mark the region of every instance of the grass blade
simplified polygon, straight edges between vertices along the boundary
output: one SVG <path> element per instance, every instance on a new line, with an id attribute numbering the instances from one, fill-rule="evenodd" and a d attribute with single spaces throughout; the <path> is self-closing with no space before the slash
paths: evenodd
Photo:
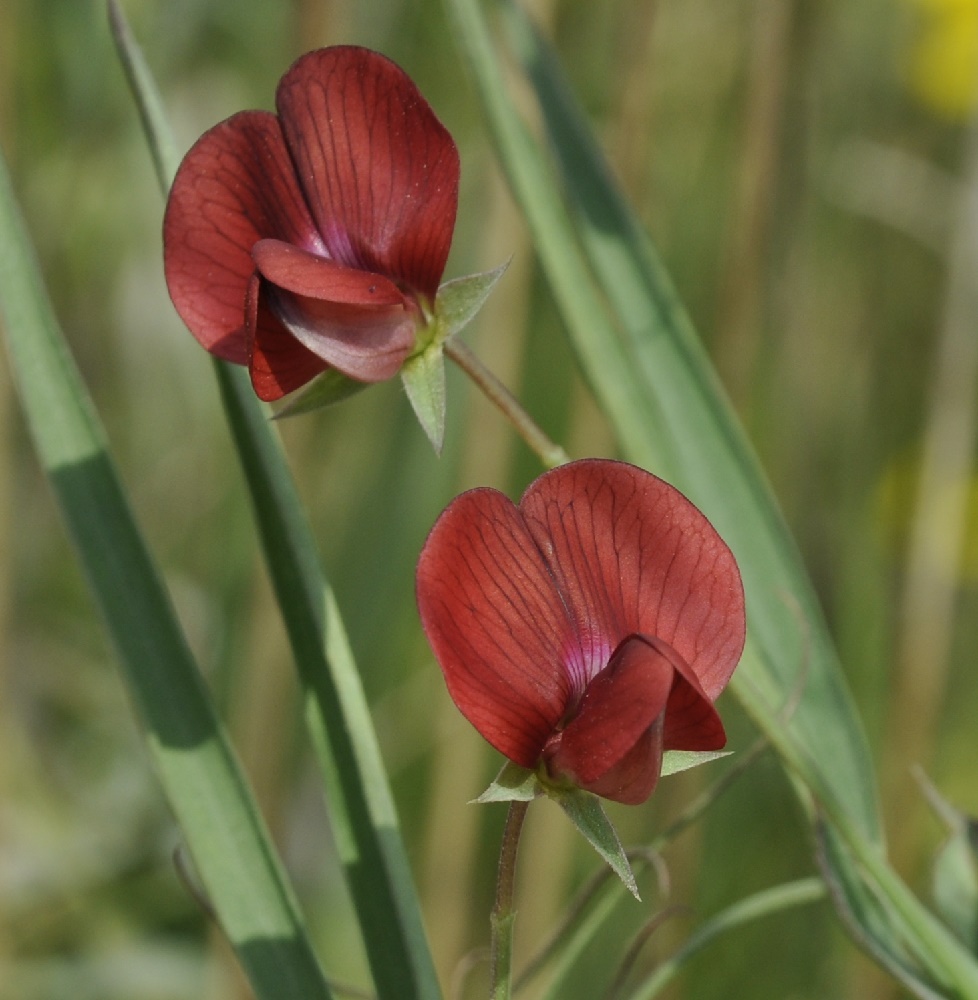
<path id="1" fill-rule="evenodd" d="M 747 678 L 769 705 L 783 704 L 804 668 L 807 672 L 805 695 L 788 725 L 801 746 L 820 746 L 819 791 L 843 802 L 866 836 L 881 842 L 876 789 L 868 752 L 819 609 L 795 549 L 751 451 L 723 397 L 712 370 L 649 243 L 614 186 L 596 143 L 542 42 L 515 5 L 503 3 L 518 58 L 535 87 L 561 173 L 556 179 L 510 103 L 477 0 L 454 0 L 451 4 L 511 185 L 528 217 L 539 253 L 584 372 L 613 423 L 626 457 L 669 478 L 706 512 L 736 555 L 747 590 L 750 641 L 756 655 L 745 657 L 731 687 L 757 718 L 764 708 L 746 694 L 741 678 Z M 786 724 L 770 714 L 757 720 L 763 730 Z"/>

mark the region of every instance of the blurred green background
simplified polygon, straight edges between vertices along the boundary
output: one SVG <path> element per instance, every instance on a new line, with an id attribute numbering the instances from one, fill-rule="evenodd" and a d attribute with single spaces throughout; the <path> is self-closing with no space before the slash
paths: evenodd
<path id="1" fill-rule="evenodd" d="M 973 0 L 555 0 L 530 6 L 553 39 L 621 180 L 659 246 L 755 442 L 821 594 L 878 762 L 894 863 L 917 890 L 929 894 L 929 859 L 943 836 L 909 771 L 916 761 L 957 806 L 977 814 L 978 481 L 974 472 L 978 314 L 978 150 L 972 132 L 978 61 L 978 3 Z M 255 545 L 250 514 L 206 358 L 169 307 L 161 267 L 161 197 L 98 1 L 6 0 L 0 6 L 0 135 L 59 315 L 103 416 L 133 502 L 261 797 L 331 974 L 360 986 L 368 981 L 299 716 L 289 654 Z M 249 995 L 228 952 L 173 869 L 180 838 L 155 783 L 110 653 L 17 413 L 4 361 L 0 366 L 0 894 L 0 1000 L 228 1000 Z M 433 456 L 396 381 L 281 428 L 375 711 L 443 984 L 449 994 L 462 956 L 485 943 L 502 807 L 469 806 L 500 763 L 451 706 L 416 619 L 412 568 L 428 527 L 455 492 L 488 483 L 515 494 L 541 470 L 492 410 L 452 372 L 446 454 Z M 438 0 L 130 0 L 124 5 L 162 87 L 181 149 L 216 121 L 244 107 L 270 107 L 277 78 L 303 50 L 346 41 L 381 49 L 411 73 L 459 143 L 463 164 L 461 205 L 448 277 L 514 260 L 498 291 L 466 338 L 572 455 L 614 454 L 612 437 L 578 376 L 521 222 L 504 189 Z M 690 907 L 660 927 L 642 954 L 646 966 L 675 949 L 700 920 L 748 893 L 813 871 L 810 834 L 775 760 L 766 756 L 667 854 L 672 902 Z M 827 902 L 741 929 L 694 961 L 670 998 L 888 998 L 902 995 L 845 938 Z M 517 968 L 553 925 L 568 895 L 598 862 L 549 802 L 531 813 L 521 854 Z M 601 997 L 620 940 L 664 903 L 646 876 L 642 912 L 626 900 L 579 972 L 580 997 Z M 643 808 L 613 810 L 625 840 L 640 842 L 664 827 L 711 775 L 670 777 Z M 731 702 L 725 707 L 732 749 L 746 748 L 752 731 Z M 484 996 L 484 970 L 476 967 L 459 995 Z"/>

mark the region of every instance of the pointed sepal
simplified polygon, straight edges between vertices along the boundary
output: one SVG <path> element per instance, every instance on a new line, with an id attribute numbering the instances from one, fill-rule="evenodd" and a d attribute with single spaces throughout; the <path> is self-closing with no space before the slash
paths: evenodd
<path id="1" fill-rule="evenodd" d="M 496 284 L 509 265 L 509 260 L 495 269 L 450 280 L 442 284 L 438 291 L 435 303 L 435 313 L 439 321 L 438 341 L 443 343 L 461 331 L 474 317 L 482 307 Z"/>
<path id="2" fill-rule="evenodd" d="M 508 266 L 508 262 L 491 271 L 462 277 L 445 283 L 439 288 L 432 313 L 428 315 L 416 332 L 416 351 L 401 367 L 402 381 L 417 418 L 436 451 L 439 455 L 443 446 L 446 416 L 446 390 L 443 345 L 463 328 L 479 311 L 494 286 Z"/>
<path id="3" fill-rule="evenodd" d="M 543 790 L 535 771 L 520 766 L 508 761 L 487 789 L 477 798 L 471 801 L 480 804 L 507 801 L 530 801 L 542 794 Z"/>
<path id="4" fill-rule="evenodd" d="M 368 383 L 361 382 L 348 377 L 335 369 L 328 369 L 307 387 L 293 396 L 289 401 L 276 410 L 274 415 L 275 419 L 305 414 L 341 401 L 368 387 Z"/>
<path id="5" fill-rule="evenodd" d="M 733 751 L 688 751 L 670 750 L 663 753 L 662 764 L 660 772 L 660 777 L 676 774 L 731 755 Z"/>
<path id="6" fill-rule="evenodd" d="M 433 343 L 423 351 L 408 359 L 402 367 L 401 374 L 403 385 L 416 415 L 437 454 L 441 453 L 444 437 L 446 414 L 445 366 L 442 348 L 439 343 Z"/>
<path id="7" fill-rule="evenodd" d="M 563 790 L 551 788 L 546 791 L 560 805 L 579 831 L 584 836 L 637 900 L 641 900 L 630 864 L 614 827 L 604 811 L 597 797 L 580 789 Z"/>

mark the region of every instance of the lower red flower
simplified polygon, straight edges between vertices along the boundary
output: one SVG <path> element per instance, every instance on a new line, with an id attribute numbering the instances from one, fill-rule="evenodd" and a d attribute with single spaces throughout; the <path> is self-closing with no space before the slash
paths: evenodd
<path id="1" fill-rule="evenodd" d="M 456 498 L 436 522 L 421 553 L 417 573 L 417 596 L 422 623 L 457 707 L 488 741 L 515 764 L 536 770 L 546 784 L 577 787 L 623 803 L 642 803 L 656 787 L 665 750 L 720 750 L 726 733 L 712 704 L 731 677 L 745 643 L 744 591 L 734 557 L 703 514 L 677 490 L 647 472 L 622 462 L 592 459 L 568 464 L 543 475 L 528 488 L 518 506 L 495 489 L 475 489 Z"/>

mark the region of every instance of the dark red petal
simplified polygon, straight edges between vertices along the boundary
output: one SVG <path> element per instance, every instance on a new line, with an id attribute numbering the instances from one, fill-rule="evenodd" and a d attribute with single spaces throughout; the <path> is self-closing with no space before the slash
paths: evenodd
<path id="1" fill-rule="evenodd" d="M 562 732 L 552 740 L 545 753 L 549 773 L 556 777 L 565 777 L 581 787 L 619 801 L 631 801 L 631 796 L 641 794 L 640 802 L 650 794 L 659 775 L 662 749 L 662 721 L 676 673 L 672 660 L 656 645 L 638 635 L 627 639 L 618 647 L 607 666 L 589 684 L 573 717 Z M 646 738 L 653 729 L 655 738 Z"/>
<path id="2" fill-rule="evenodd" d="M 364 382 L 376 382 L 391 378 L 397 373 L 414 348 L 418 313 L 400 306 L 360 307 L 295 295 L 264 282 L 263 293 L 271 310 L 296 341 L 323 361 L 351 378 Z"/>
<path id="3" fill-rule="evenodd" d="M 722 749 L 726 742 L 726 734 L 721 720 L 711 700 L 703 689 L 696 675 L 675 650 L 662 640 L 656 637 L 642 636 L 644 640 L 661 653 L 675 668 L 675 678 L 666 707 L 662 741 L 664 750 L 697 750 L 708 751 Z"/>
<path id="4" fill-rule="evenodd" d="M 502 494 L 492 489 L 475 489 L 456 498 L 435 523 L 420 556 L 417 572 L 417 595 L 421 621 L 456 705 L 482 736 L 508 758 L 525 767 L 535 767 L 543 747 L 565 710 L 569 692 L 562 661 L 574 647 L 575 637 L 549 573 L 515 505 Z"/>
<path id="5" fill-rule="evenodd" d="M 589 784 L 586 789 L 596 795 L 628 805 L 636 805 L 644 802 L 650 797 L 656 786 L 661 773 L 663 754 L 663 718 L 661 714 L 618 764 L 613 767 L 600 778 Z"/>
<path id="6" fill-rule="evenodd" d="M 244 315 L 246 289 L 254 268 L 250 251 L 257 240 L 268 237 L 294 242 L 310 250 L 326 252 L 301 194 L 276 116 L 268 112 L 242 112 L 209 130 L 193 146 L 181 164 L 171 188 L 164 220 L 164 266 L 169 293 L 178 312 L 198 341 L 213 354 L 241 364 L 247 361 Z"/>
<path id="7" fill-rule="evenodd" d="M 307 200 L 331 257 L 348 267 L 377 272 L 433 300 L 445 267 L 454 228 L 458 194 L 459 162 L 456 145 L 408 76 L 398 66 L 379 54 L 357 47 L 334 47 L 311 52 L 299 59 L 280 81 L 276 99 L 283 130 Z"/>
<path id="8" fill-rule="evenodd" d="M 727 682 L 741 654 L 745 637 L 744 598 L 740 575 L 730 550 L 696 507 L 677 490 L 646 471 L 621 462 L 592 459 L 567 464 L 540 477 L 529 488 L 519 504 L 530 529 L 549 562 L 581 632 L 588 677 L 604 667 L 611 648 L 631 632 L 657 636 L 669 644 L 691 668 L 709 698 L 714 701 Z"/>
<path id="9" fill-rule="evenodd" d="M 251 252 L 254 263 L 263 276 L 279 287 L 302 296 L 338 303 L 373 308 L 395 305 L 407 307 L 405 297 L 395 284 L 382 276 L 367 271 L 351 269 L 282 241 L 268 239 L 257 242 Z"/>
<path id="10" fill-rule="evenodd" d="M 273 401 L 302 386 L 329 367 L 323 360 L 300 344 L 269 309 L 262 287 L 267 284 L 255 273 L 249 283 L 245 308 L 249 366 L 252 383 L 258 398 L 267 401 Z"/>

